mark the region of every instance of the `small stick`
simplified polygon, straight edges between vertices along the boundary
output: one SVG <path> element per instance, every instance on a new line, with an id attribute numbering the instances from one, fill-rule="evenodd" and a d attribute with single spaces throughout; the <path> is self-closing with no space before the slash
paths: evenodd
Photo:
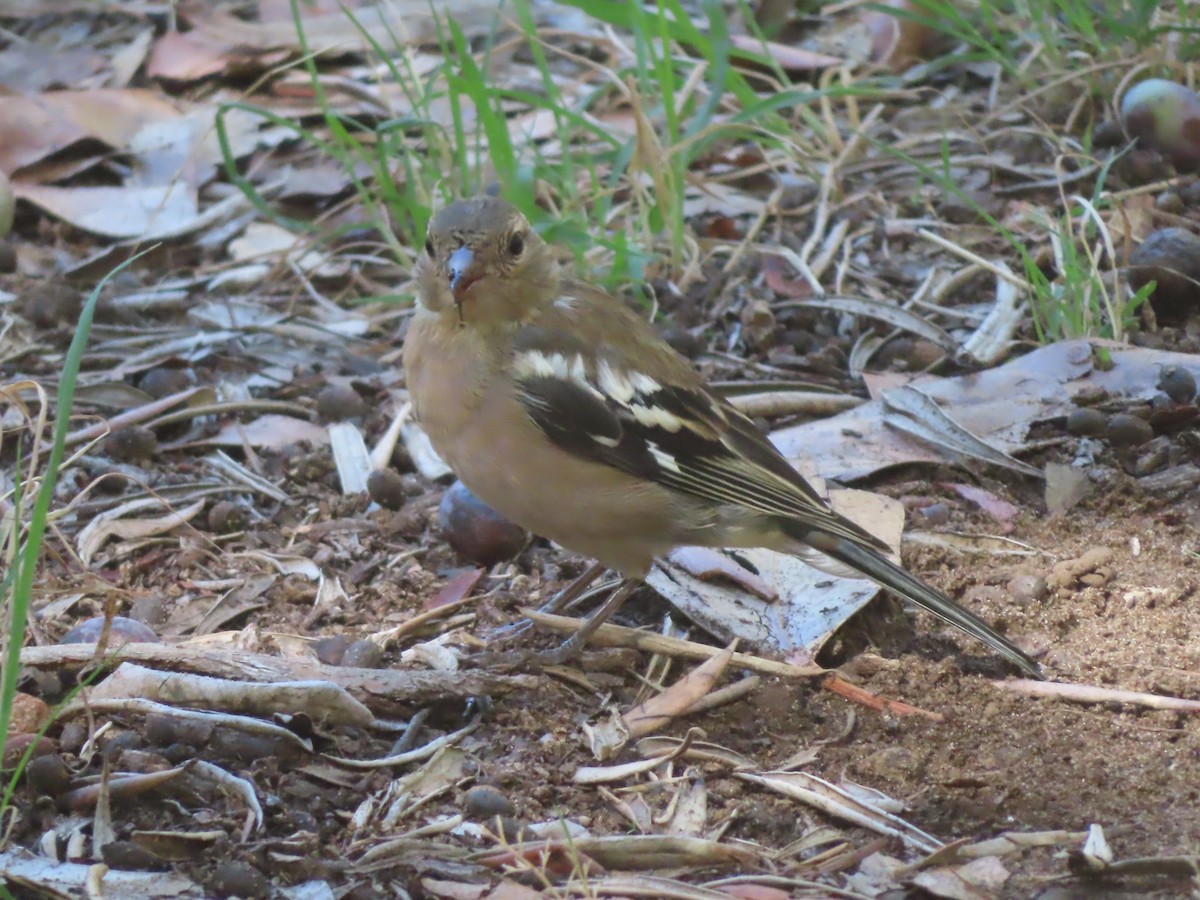
<path id="1" fill-rule="evenodd" d="M 724 652 L 721 648 L 606 623 L 590 636 L 589 644 L 612 647 L 630 647 L 648 652 L 689 659 L 706 660 Z M 732 666 L 762 673 L 797 678 L 807 678 L 825 675 L 828 671 L 817 665 L 799 666 L 738 652 L 733 654 L 730 662 Z M 580 619 L 546 614 L 527 607 L 519 611 L 536 624 L 557 632 L 568 633 L 578 631 L 582 624 Z"/>
<path id="2" fill-rule="evenodd" d="M 910 715 L 920 715 L 937 722 L 945 721 L 942 714 L 922 709 L 900 701 L 884 699 L 849 682 L 834 673 L 830 673 L 821 682 L 822 687 L 849 700 L 880 712 L 889 712 L 899 716 Z"/>
<path id="3" fill-rule="evenodd" d="M 1190 700 L 1141 692 L 1104 688 L 1097 686 L 1034 681 L 1027 679 L 1016 679 L 1004 681 L 993 681 L 992 684 L 1002 689 L 1031 696 L 1057 698 L 1082 703 L 1125 703 L 1153 709 L 1192 713 L 1200 712 L 1200 700 Z"/>

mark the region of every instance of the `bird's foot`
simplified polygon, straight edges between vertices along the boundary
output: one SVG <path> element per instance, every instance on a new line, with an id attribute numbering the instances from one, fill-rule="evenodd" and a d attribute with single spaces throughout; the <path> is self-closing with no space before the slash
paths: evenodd
<path id="1" fill-rule="evenodd" d="M 598 563 L 591 563 L 586 570 L 539 608 L 539 612 L 558 614 L 582 597 L 595 580 L 604 572 L 605 567 Z M 533 625 L 532 621 L 524 620 L 497 627 L 487 635 L 488 643 L 502 645 L 508 643 L 529 631 Z"/>

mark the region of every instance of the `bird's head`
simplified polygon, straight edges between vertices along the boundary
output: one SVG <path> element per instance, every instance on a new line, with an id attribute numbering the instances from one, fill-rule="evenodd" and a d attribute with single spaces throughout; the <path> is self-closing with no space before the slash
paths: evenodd
<path id="1" fill-rule="evenodd" d="M 554 301 L 558 288 L 558 269 L 552 251 L 515 207 L 499 198 L 481 197 L 457 201 L 440 210 L 431 220 L 417 271 L 420 304 L 433 312 L 457 315 L 459 322 L 471 325 L 522 321 L 543 304 Z"/>

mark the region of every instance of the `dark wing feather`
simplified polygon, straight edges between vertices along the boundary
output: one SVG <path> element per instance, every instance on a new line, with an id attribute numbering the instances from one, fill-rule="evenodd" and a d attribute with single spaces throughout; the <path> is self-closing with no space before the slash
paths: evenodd
<path id="1" fill-rule="evenodd" d="M 514 342 L 514 370 L 521 400 L 533 422 L 557 445 L 572 453 L 654 481 L 678 491 L 721 504 L 729 504 L 844 537 L 886 551 L 886 544 L 835 512 L 742 414 L 709 392 L 688 365 L 672 354 L 671 366 L 655 365 L 653 376 L 638 372 L 633 359 L 618 357 L 612 348 L 587 343 L 567 320 L 556 324 L 553 316 L 544 316 L 537 324 L 519 330 Z M 629 313 L 625 332 L 641 335 L 647 325 Z M 610 301 L 609 314 L 626 315 L 627 311 Z M 669 383 L 660 370 L 672 375 Z"/>

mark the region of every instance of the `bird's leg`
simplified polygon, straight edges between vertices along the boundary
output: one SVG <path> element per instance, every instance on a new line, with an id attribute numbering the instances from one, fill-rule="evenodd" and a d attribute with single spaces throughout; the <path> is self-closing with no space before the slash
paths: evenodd
<path id="1" fill-rule="evenodd" d="M 582 573 L 540 607 L 538 611 L 553 614 L 561 613 L 583 596 L 591 585 L 605 570 L 605 565 L 593 561 Z M 528 630 L 532 624 L 528 619 L 501 627 L 492 632 L 491 638 L 505 640 L 516 636 Z"/>
<path id="2" fill-rule="evenodd" d="M 527 662 L 545 665 L 560 665 L 572 659 L 580 653 L 597 630 L 617 611 L 640 584 L 640 580 L 626 579 L 582 625 L 579 630 L 555 649 L 530 656 Z"/>
<path id="3" fill-rule="evenodd" d="M 599 562 L 592 562 L 580 575 L 542 606 L 537 611 L 552 614 L 557 614 L 567 609 L 583 595 L 587 589 L 607 568 Z"/>

